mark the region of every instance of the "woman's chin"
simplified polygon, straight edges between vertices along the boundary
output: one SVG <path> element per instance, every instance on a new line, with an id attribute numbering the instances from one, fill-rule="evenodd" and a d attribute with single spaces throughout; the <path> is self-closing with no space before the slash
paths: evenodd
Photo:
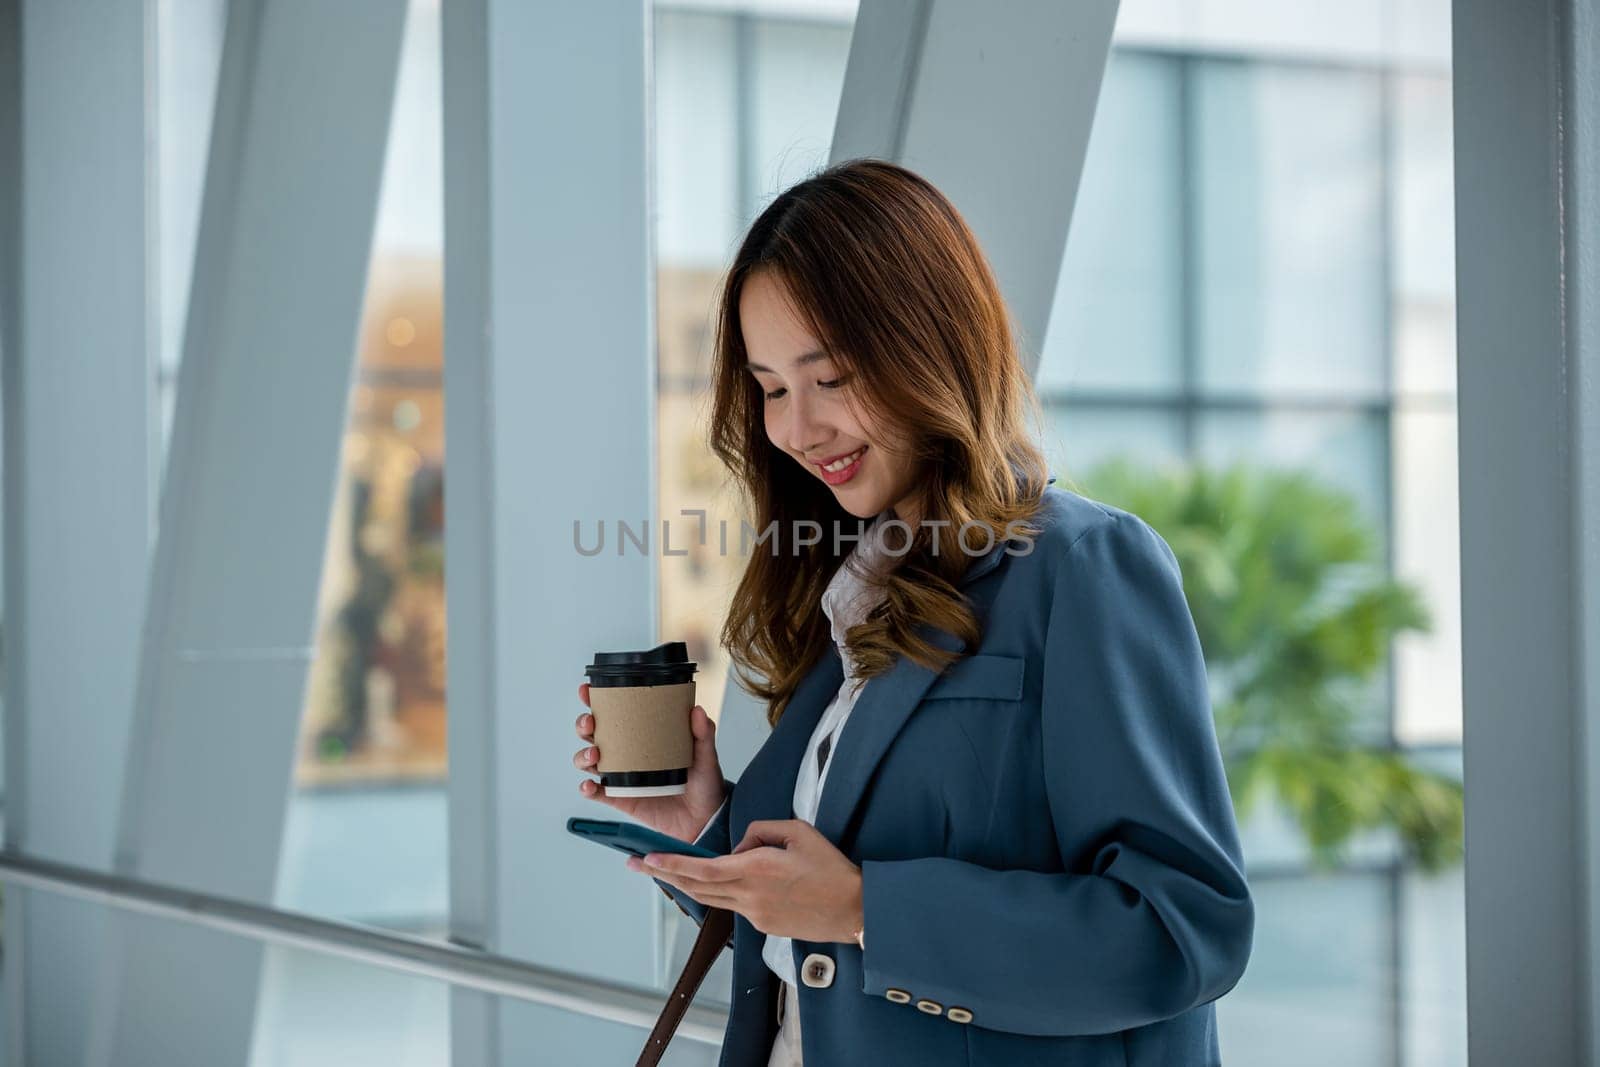
<path id="1" fill-rule="evenodd" d="M 869 520 L 875 517 L 883 510 L 883 506 L 873 506 L 874 497 L 870 494 L 851 491 L 851 486 L 834 487 L 835 497 L 843 508 L 853 516 L 860 519 Z"/>

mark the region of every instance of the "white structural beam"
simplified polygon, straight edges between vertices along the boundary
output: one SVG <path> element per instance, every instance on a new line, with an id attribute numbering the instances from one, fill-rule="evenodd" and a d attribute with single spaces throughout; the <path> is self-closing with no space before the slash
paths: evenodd
<path id="1" fill-rule="evenodd" d="M 313 641 L 312 628 L 342 435 L 405 10 L 404 0 L 235 0 L 229 6 L 157 544 L 151 566 L 116 858 L 118 872 L 253 902 L 270 903 Z M 140 917 L 120 917 L 112 924 L 101 981 L 94 992 L 89 1063 L 101 1065 L 233 1064 L 246 1062 L 253 1025 L 261 948 Z"/>
<path id="2" fill-rule="evenodd" d="M 1600 14 L 1594 0 L 1458 0 L 1453 19 L 1463 647 L 1468 1027 L 1471 1063 L 1596 1064 L 1600 1022 L 1600 914 L 1600 361 Z"/>
<path id="3" fill-rule="evenodd" d="M 566 834 L 567 816 L 605 812 L 580 796 L 570 762 L 583 668 L 597 649 L 649 646 L 657 641 L 656 551 L 582 557 L 573 548 L 573 524 L 628 522 L 636 533 L 656 519 L 654 305 L 649 119 L 650 9 L 645 0 L 464 0 L 443 6 L 446 260 L 447 545 L 450 697 L 452 922 L 454 936 L 545 965 L 647 986 L 656 980 L 661 895 L 624 870 L 619 857 Z M 646 1036 L 639 1028 L 603 1023 L 538 1006 L 487 1002 L 478 994 L 457 992 L 451 1021 L 455 1064 L 631 1062 Z"/>
<path id="4" fill-rule="evenodd" d="M 1037 370 L 1118 7 L 1117 0 L 1011 0 L 1003 4 L 956 0 L 864 0 L 859 4 L 830 159 L 871 156 L 892 160 L 923 174 L 949 196 L 981 241 L 1016 321 L 1030 372 Z"/>
<path id="5" fill-rule="evenodd" d="M 4 721 L 0 725 L 0 760 L 5 782 L 15 787 L 18 761 L 12 747 L 21 743 L 21 736 L 13 731 L 21 721 L 17 644 L 2 631 L 16 619 L 20 606 L 13 562 L 24 514 L 15 495 L 17 467 L 14 459 L 22 454 L 16 394 L 21 382 L 20 339 L 22 91 L 21 64 L 21 0 L 0 0 L 0 458 L 0 493 L 3 497 L 3 513 L 0 517 L 0 603 L 0 661 L 5 662 Z M 25 893 L 12 891 L 0 941 L 9 948 L 0 957 L 0 1023 L 4 1033 L 0 1053 L 8 1064 L 26 1061 L 25 991 L 28 983 L 23 964 Z M 16 840 L 10 820 L 4 820 L 6 845 Z"/>
<path id="6" fill-rule="evenodd" d="M 153 229 L 150 93 L 153 77 L 149 3 L 11 1 L 5 5 L 4 61 L 6 223 L 3 314 L 5 458 L 5 816 L 7 845 L 44 858 L 105 869 L 111 864 L 154 508 L 148 470 L 154 447 L 155 278 L 146 249 Z M 82 992 L 93 980 L 103 916 L 45 893 L 7 892 L 5 915 L 8 1062 L 80 1064 L 90 1014 Z"/>

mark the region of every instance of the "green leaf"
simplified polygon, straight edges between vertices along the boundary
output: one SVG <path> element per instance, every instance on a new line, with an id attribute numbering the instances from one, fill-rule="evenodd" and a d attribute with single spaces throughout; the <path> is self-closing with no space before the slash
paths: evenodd
<path id="1" fill-rule="evenodd" d="M 1217 470 L 1202 466 L 1147 468 L 1118 457 L 1093 469 L 1076 487 L 1085 494 L 1135 513 L 1162 535 L 1176 556 L 1207 666 L 1214 717 L 1236 813 L 1242 821 L 1268 796 L 1275 797 L 1301 831 L 1316 866 L 1335 867 L 1355 836 L 1379 829 L 1394 832 L 1408 860 L 1429 871 L 1460 862 L 1463 853 L 1462 784 L 1425 768 L 1370 736 L 1373 688 L 1398 633 L 1431 631 L 1433 619 L 1419 589 L 1389 576 L 1378 554 L 1378 538 L 1353 497 L 1303 471 L 1270 469 L 1239 463 Z"/>

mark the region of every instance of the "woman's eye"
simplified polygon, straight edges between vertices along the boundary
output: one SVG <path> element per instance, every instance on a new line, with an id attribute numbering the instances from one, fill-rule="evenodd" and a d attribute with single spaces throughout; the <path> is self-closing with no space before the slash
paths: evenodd
<path id="1" fill-rule="evenodd" d="M 841 387 L 845 381 L 845 377 L 841 377 L 826 381 L 820 381 L 816 384 L 821 388 L 830 389 L 835 389 Z M 779 389 L 765 392 L 764 395 L 769 400 L 775 400 L 780 398 L 786 391 L 783 387 Z"/>

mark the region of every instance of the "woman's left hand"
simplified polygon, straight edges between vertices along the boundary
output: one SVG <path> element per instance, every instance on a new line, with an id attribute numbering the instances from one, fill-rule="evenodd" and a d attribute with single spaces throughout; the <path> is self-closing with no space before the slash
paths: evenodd
<path id="1" fill-rule="evenodd" d="M 743 839 L 727 857 L 703 858 L 653 852 L 642 860 L 630 856 L 626 866 L 668 883 L 703 904 L 737 911 L 762 933 L 801 940 L 854 943 L 853 933 L 862 926 L 862 871 L 809 823 L 802 820 L 768 820 L 751 822 Z"/>

